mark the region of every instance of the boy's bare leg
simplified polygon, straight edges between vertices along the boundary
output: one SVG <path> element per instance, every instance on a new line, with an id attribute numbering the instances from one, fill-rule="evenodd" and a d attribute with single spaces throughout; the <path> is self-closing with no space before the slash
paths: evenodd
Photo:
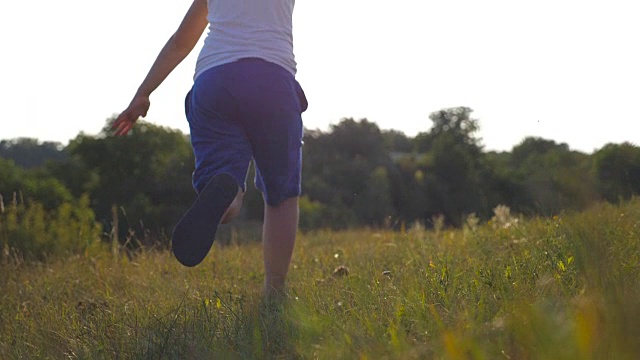
<path id="1" fill-rule="evenodd" d="M 223 225 L 229 222 L 239 214 L 243 201 L 244 193 L 239 186 L 237 194 L 235 198 L 223 216 L 221 222 Z"/>
<path id="2" fill-rule="evenodd" d="M 299 212 L 298 207 L 298 197 L 294 197 L 286 200 L 276 207 L 265 205 L 263 232 L 263 247 L 265 271 L 265 275 L 264 294 L 268 297 L 281 295 L 284 290 L 285 282 L 294 247 L 298 223 Z"/>

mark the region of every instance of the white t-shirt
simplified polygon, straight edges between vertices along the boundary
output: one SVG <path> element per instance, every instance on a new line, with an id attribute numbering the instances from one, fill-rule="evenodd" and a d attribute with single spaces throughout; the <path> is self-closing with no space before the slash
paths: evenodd
<path id="1" fill-rule="evenodd" d="M 293 50 L 292 17 L 295 0 L 208 0 L 208 10 L 209 32 L 205 40 L 204 45 L 198 57 L 194 79 L 206 70 L 219 65 L 236 61 L 243 58 L 260 58 L 281 66 L 295 75 L 296 71 L 296 64 Z"/>

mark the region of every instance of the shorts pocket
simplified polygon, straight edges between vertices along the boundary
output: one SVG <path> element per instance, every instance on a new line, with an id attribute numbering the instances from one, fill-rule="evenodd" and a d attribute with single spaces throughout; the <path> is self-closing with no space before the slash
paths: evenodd
<path id="1" fill-rule="evenodd" d="M 296 89 L 296 94 L 299 100 L 300 107 L 300 111 L 301 113 L 307 110 L 308 106 L 308 101 L 304 92 L 304 91 L 301 86 L 297 80 L 293 80 L 295 81 Z"/>
<path id="2" fill-rule="evenodd" d="M 185 107 L 185 114 L 187 118 L 187 120 L 189 119 L 190 109 L 191 95 L 192 91 L 190 90 L 187 94 L 185 98 L 184 109 Z"/>

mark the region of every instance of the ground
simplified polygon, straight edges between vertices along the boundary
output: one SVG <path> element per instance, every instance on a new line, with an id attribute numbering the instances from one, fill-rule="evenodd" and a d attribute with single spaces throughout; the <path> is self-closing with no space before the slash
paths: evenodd
<path id="1" fill-rule="evenodd" d="M 633 359 L 640 349 L 640 200 L 617 206 L 602 204 L 581 213 L 534 219 L 496 218 L 487 223 L 471 218 L 465 228 L 428 230 L 415 224 L 399 231 L 366 229 L 341 232 L 322 231 L 300 235 L 290 272 L 289 291 L 285 300 L 268 302 L 261 299 L 262 269 L 260 244 L 215 246 L 204 263 L 192 269 L 181 267 L 168 251 L 143 249 L 134 254 L 110 251 L 50 259 L 44 262 L 24 262 L 5 253 L 0 268 L 0 359 L 39 358 L 209 359 L 213 358 L 406 359 Z"/>

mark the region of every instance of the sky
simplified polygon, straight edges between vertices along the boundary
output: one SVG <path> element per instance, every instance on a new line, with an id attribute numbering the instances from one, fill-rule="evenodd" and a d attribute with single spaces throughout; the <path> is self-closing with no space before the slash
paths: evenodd
<path id="1" fill-rule="evenodd" d="M 298 66 L 297 78 L 305 90 L 310 106 L 303 116 L 306 128 L 325 130 L 343 118 L 368 119 L 383 129 L 397 129 L 411 136 L 430 129 L 429 113 L 454 106 L 470 107 L 481 128 L 479 133 L 486 150 L 509 150 L 529 135 L 566 143 L 573 149 L 590 153 L 608 143 L 631 142 L 640 146 L 640 49 L 638 37 L 640 33 L 640 3 L 632 0 L 534 0 L 438 0 L 297 0 L 294 15 L 294 49 Z M 177 27 L 192 1 L 186 0 L 110 0 L 103 3 L 83 0 L 0 1 L 0 140 L 26 136 L 65 144 L 81 132 L 92 135 L 98 134 L 107 118 L 125 109 L 161 48 Z M 147 121 L 188 132 L 182 101 L 191 87 L 197 54 L 205 34 L 196 48 L 152 95 Z"/>

